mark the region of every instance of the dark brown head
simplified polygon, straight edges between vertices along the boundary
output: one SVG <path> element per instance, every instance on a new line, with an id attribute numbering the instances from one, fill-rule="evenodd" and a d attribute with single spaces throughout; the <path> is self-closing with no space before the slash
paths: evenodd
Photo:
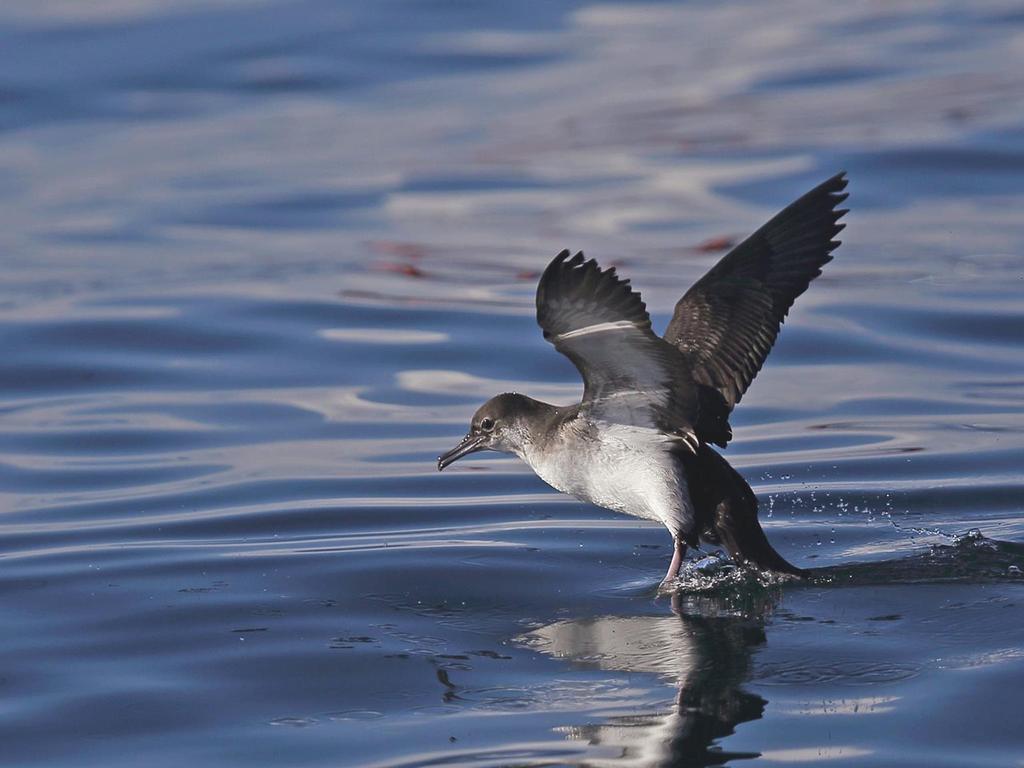
<path id="1" fill-rule="evenodd" d="M 524 444 L 531 439 L 531 423 L 543 410 L 551 407 L 518 393 L 505 393 L 492 398 L 479 408 L 473 416 L 468 434 L 459 444 L 438 458 L 438 471 L 442 470 L 464 456 L 478 451 L 489 450 L 520 454 Z"/>

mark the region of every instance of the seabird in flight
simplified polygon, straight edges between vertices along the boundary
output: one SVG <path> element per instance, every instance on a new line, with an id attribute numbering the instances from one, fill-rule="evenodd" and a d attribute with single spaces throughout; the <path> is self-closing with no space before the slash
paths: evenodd
<path id="1" fill-rule="evenodd" d="M 771 547 L 757 518 L 757 500 L 749 485 L 710 444 L 725 448 L 732 436 L 729 418 L 763 364 L 794 301 L 832 258 L 845 209 L 836 208 L 847 197 L 845 173 L 838 173 L 794 202 L 727 254 L 681 297 L 663 336 L 656 335 L 642 298 L 613 268 L 603 269 L 581 253 L 560 252 L 543 272 L 536 294 L 537 319 L 545 338 L 574 363 L 585 383 L 581 403 L 558 407 L 515 393 L 499 394 L 477 409 L 465 439 L 438 459 L 438 470 L 475 451 L 492 450 L 516 454 L 552 487 L 598 506 L 664 524 L 674 539 L 674 554 L 664 581 L 675 579 L 688 546 L 697 547 L 700 540 L 723 546 L 733 559 L 768 571 L 802 574 Z"/>

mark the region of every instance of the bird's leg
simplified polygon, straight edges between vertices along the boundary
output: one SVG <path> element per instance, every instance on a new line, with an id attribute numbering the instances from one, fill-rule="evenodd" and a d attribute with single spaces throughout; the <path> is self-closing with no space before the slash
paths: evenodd
<path id="1" fill-rule="evenodd" d="M 674 580 L 678 575 L 687 546 L 684 542 L 678 539 L 674 539 L 674 554 L 667 572 L 663 581 L 663 583 Z"/>

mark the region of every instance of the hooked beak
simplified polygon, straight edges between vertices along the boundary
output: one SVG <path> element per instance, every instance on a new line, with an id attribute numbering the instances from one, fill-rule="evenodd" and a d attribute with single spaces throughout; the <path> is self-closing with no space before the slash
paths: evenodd
<path id="1" fill-rule="evenodd" d="M 477 451 L 484 449 L 484 436 L 469 434 L 455 447 L 441 455 L 438 459 L 438 471 L 442 471 L 448 466 L 464 456 Z"/>

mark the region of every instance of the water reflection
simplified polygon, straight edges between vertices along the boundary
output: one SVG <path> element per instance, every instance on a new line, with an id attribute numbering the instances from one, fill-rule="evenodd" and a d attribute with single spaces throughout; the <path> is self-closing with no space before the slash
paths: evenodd
<path id="1" fill-rule="evenodd" d="M 733 568 L 692 574 L 706 592 L 677 592 L 670 597 L 671 615 L 609 615 L 560 620 L 541 627 L 518 639 L 520 643 L 579 669 L 652 676 L 675 687 L 671 699 L 644 700 L 644 691 L 657 693 L 658 684 L 629 680 L 636 697 L 626 713 L 620 699 L 603 701 L 600 691 L 590 694 L 589 708 L 604 715 L 602 721 L 560 729 L 572 740 L 585 743 L 601 756 L 588 759 L 589 765 L 722 765 L 731 761 L 761 757 L 786 762 L 852 757 L 870 753 L 853 746 L 804 746 L 753 751 L 724 750 L 718 745 L 741 725 L 762 719 L 768 700 L 744 687 L 751 682 L 779 684 L 807 683 L 826 678 L 881 686 L 920 672 L 894 659 L 831 661 L 826 670 L 799 658 L 754 670 L 753 656 L 768 643 L 767 626 L 773 616 L 787 618 L 788 612 L 776 612 L 785 592 L 799 603 L 799 592 L 821 588 L 933 583 L 975 584 L 1017 582 L 1024 571 L 1024 546 L 988 539 L 974 531 L 909 557 L 815 569 L 811 580 L 767 586 Z M 879 694 L 831 701 L 818 710 L 805 701 L 798 713 L 835 716 L 888 712 L 899 696 Z M 899 621 L 901 614 L 870 616 L 870 622 Z M 780 693 L 781 714 L 795 704 Z"/>
<path id="2" fill-rule="evenodd" d="M 641 714 L 615 714 L 604 722 L 565 729 L 570 738 L 622 751 L 607 764 L 667 765 L 719 765 L 731 760 L 758 757 L 760 753 L 724 751 L 717 746 L 719 740 L 733 733 L 738 725 L 762 718 L 767 700 L 743 688 L 750 675 L 752 654 L 766 642 L 765 622 L 777 602 L 778 590 L 766 590 L 755 594 L 719 596 L 672 595 L 670 616 L 609 616 L 558 621 L 531 632 L 523 641 L 540 651 L 580 667 L 635 674 L 652 674 L 674 683 L 675 698 L 659 712 L 647 706 Z"/>

